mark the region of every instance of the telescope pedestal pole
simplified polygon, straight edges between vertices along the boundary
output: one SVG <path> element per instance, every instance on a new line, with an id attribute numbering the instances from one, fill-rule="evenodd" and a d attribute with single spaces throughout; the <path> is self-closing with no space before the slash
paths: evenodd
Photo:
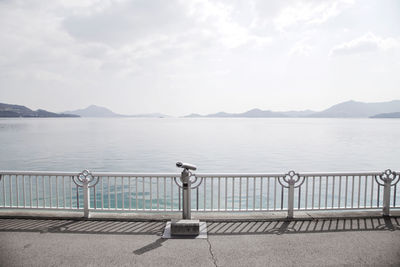
<path id="1" fill-rule="evenodd" d="M 176 236 L 196 236 L 200 234 L 200 220 L 191 220 L 191 187 L 190 174 L 188 170 L 184 169 L 181 174 L 182 188 L 183 192 L 182 197 L 183 208 L 182 215 L 182 220 L 171 220 L 171 235 Z"/>

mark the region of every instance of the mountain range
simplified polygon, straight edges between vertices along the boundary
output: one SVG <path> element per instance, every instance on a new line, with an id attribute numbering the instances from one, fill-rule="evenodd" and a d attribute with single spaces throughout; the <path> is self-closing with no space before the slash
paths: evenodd
<path id="1" fill-rule="evenodd" d="M 315 113 L 315 112 L 310 110 L 298 111 L 294 111 L 276 112 L 268 110 L 263 110 L 256 108 L 242 113 L 232 113 L 220 112 L 212 114 L 205 115 L 195 114 L 193 113 L 184 117 L 190 118 L 205 117 L 217 117 L 221 118 L 225 117 L 248 118 L 265 118 L 274 117 L 278 118 L 291 117 L 307 117 Z"/>
<path id="2" fill-rule="evenodd" d="M 371 117 L 382 113 L 379 117 L 385 117 L 383 114 L 388 114 L 400 112 L 400 100 L 396 100 L 385 102 L 367 103 L 350 100 L 350 101 L 337 104 L 329 108 L 319 112 L 310 110 L 298 111 L 287 111 L 279 112 L 268 110 L 254 109 L 241 113 L 231 113 L 221 112 L 205 115 L 195 114 L 191 114 L 183 117 L 191 118 L 210 117 L 222 118 L 220 117 L 231 118 L 269 118 L 300 117 L 323 118 L 362 118 Z M 388 117 L 393 117 L 396 115 L 386 115 L 386 119 Z"/>
<path id="3" fill-rule="evenodd" d="M 109 109 L 107 108 L 94 105 L 91 105 L 86 108 L 70 111 L 65 111 L 62 113 L 77 115 L 83 117 L 145 117 L 149 118 L 152 117 L 161 118 L 168 117 L 170 116 L 164 114 L 158 113 L 141 114 L 133 115 L 124 115 L 115 113 Z"/>
<path id="4" fill-rule="evenodd" d="M 372 103 L 358 102 L 352 100 L 337 104 L 327 109 L 318 112 L 310 110 L 298 111 L 276 111 L 256 109 L 252 109 L 242 113 L 233 113 L 221 112 L 205 115 L 195 114 L 191 114 L 183 117 L 190 118 L 275 118 L 363 118 L 400 118 L 400 100 L 396 100 L 385 102 L 378 102 Z M 115 113 L 108 108 L 92 105 L 84 109 L 55 113 L 40 109 L 34 111 L 24 106 L 5 104 L 0 103 L 0 117 L 134 117 L 159 118 L 170 117 L 164 114 L 158 113 L 131 115 L 124 115 Z"/>
<path id="5" fill-rule="evenodd" d="M 31 117 L 29 118 L 39 117 L 43 118 L 44 117 L 80 117 L 77 115 L 67 114 L 50 112 L 42 109 L 39 109 L 35 111 L 21 105 L 14 105 L 2 103 L 0 103 L 0 117 Z"/>
<path id="6" fill-rule="evenodd" d="M 390 113 L 383 113 L 372 116 L 369 118 L 400 118 L 400 112 L 394 112 Z"/>
<path id="7" fill-rule="evenodd" d="M 340 117 L 344 118 L 349 117 L 370 117 L 379 114 L 383 113 L 387 113 L 400 112 L 400 100 L 394 100 L 392 101 L 384 102 L 366 103 L 362 102 L 350 101 L 344 102 L 333 106 L 327 109 L 317 113 L 311 115 L 311 117 Z"/>

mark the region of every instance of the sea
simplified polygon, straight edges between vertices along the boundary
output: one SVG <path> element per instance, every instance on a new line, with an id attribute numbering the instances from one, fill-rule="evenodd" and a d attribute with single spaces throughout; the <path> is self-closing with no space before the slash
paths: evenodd
<path id="1" fill-rule="evenodd" d="M 336 118 L 1 118 L 0 123 L 0 170 L 71 171 L 81 171 L 85 169 L 92 171 L 123 172 L 179 172 L 174 163 L 181 161 L 195 164 L 198 168 L 197 172 L 239 173 L 285 173 L 291 170 L 299 172 L 369 171 L 400 170 L 400 119 Z"/>

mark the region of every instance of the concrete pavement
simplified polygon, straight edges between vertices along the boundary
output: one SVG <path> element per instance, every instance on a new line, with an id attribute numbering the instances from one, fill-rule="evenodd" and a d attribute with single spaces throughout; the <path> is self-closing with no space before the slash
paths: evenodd
<path id="1" fill-rule="evenodd" d="M 27 219 L 0 218 L 0 266 L 322 266 L 356 265 L 361 266 L 400 266 L 400 217 L 387 218 L 365 216 L 356 218 L 310 218 L 291 221 L 266 219 L 262 220 L 209 220 L 207 224 L 209 233 L 208 239 L 160 239 L 165 222 L 159 221 L 110 220 L 106 221 L 97 220 Z"/>

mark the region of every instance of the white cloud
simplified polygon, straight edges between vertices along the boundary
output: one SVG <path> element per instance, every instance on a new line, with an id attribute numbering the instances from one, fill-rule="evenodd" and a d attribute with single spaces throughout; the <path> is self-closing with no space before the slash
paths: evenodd
<path id="1" fill-rule="evenodd" d="M 62 26 L 81 46 L 100 46 L 108 48 L 107 57 L 103 63 L 110 62 L 109 66 L 130 68 L 129 64 L 136 65 L 132 68 L 138 70 L 136 61 L 166 55 L 170 57 L 189 58 L 205 52 L 210 49 L 227 50 L 245 45 L 256 47 L 262 47 L 271 42 L 271 37 L 264 35 L 259 35 L 252 33 L 247 25 L 242 25 L 232 18 L 234 8 L 227 3 L 203 0 L 191 1 L 174 1 L 170 2 L 162 1 L 151 2 L 139 0 L 131 2 L 130 1 L 107 1 L 101 4 L 97 1 L 90 1 L 80 6 L 72 5 L 74 12 L 63 19 Z M 110 59 L 119 61 L 123 58 L 122 64 L 111 64 Z M 104 55 L 102 48 L 98 56 L 100 60 Z M 98 49 L 88 54 L 94 55 Z M 95 12 L 90 12 L 94 7 Z"/>
<path id="2" fill-rule="evenodd" d="M 308 38 L 304 38 L 299 41 L 296 42 L 290 50 L 289 52 L 289 56 L 296 56 L 294 55 L 301 56 L 309 56 L 311 52 L 313 47 L 309 44 L 308 43 Z"/>
<path id="3" fill-rule="evenodd" d="M 373 52 L 381 50 L 388 50 L 392 48 L 400 48 L 400 38 L 391 38 L 393 37 L 386 38 L 380 37 L 370 32 L 369 32 L 364 35 L 360 37 L 344 43 L 338 45 L 331 49 L 330 54 L 331 56 L 344 55 L 354 54 L 368 52 Z"/>
<path id="4" fill-rule="evenodd" d="M 279 31 L 283 31 L 291 27 L 294 27 L 300 24 L 312 25 L 321 24 L 334 17 L 338 15 L 345 9 L 352 5 L 355 2 L 351 0 L 335 0 L 333 1 L 299 1 L 282 9 L 282 10 L 273 21 L 275 26 Z"/>
<path id="5" fill-rule="evenodd" d="M 167 76 L 193 65 L 206 58 L 217 58 L 231 49 L 246 45 L 258 48 L 270 43 L 270 37 L 253 34 L 247 26 L 237 22 L 233 17 L 234 7 L 226 3 L 209 1 L 183 1 L 167 2 L 162 0 L 157 2 L 116 0 L 101 1 L 97 0 L 73 1 L 62 0 L 60 1 L 44 1 L 34 5 L 29 1 L 7 2 L 0 3 L 0 23 L 2 27 L 0 34 L 0 50 L 9 52 L 0 55 L 0 83 L 9 83 L 9 81 L 26 82 L 40 87 L 44 85 L 55 88 L 80 87 L 89 84 L 93 89 L 104 81 L 122 78 L 131 80 L 135 77 L 144 76 L 153 73 L 159 76 Z M 219 75 L 225 74 L 226 66 L 216 67 L 206 71 Z"/>
<path id="6" fill-rule="evenodd" d="M 186 1 L 155 1 L 151 2 L 139 0 L 135 1 L 123 1 L 105 1 L 102 5 L 95 1 L 89 1 L 86 5 L 74 7 L 72 15 L 64 18 L 63 25 L 70 35 L 82 41 L 106 43 L 112 46 L 117 46 L 129 44 L 148 39 L 152 39 L 161 35 L 164 41 L 168 41 L 164 37 L 175 39 L 193 32 L 202 33 L 196 36 L 192 35 L 192 39 L 182 39 L 183 42 L 192 42 L 213 41 L 227 48 L 233 48 L 248 44 L 259 46 L 269 43 L 271 38 L 265 35 L 258 35 L 250 32 L 250 25 L 243 25 L 235 20 L 232 15 L 235 9 L 228 3 L 204 0 Z"/>
<path id="7" fill-rule="evenodd" d="M 99 13 L 109 8 L 113 5 L 125 2 L 130 0 L 59 0 L 59 2 L 54 1 L 55 3 L 60 5 L 61 7 L 65 9 L 69 9 L 73 14 L 78 15 L 76 14 L 85 15 L 90 15 L 94 14 Z"/>
<path id="8" fill-rule="evenodd" d="M 205 0 L 196 0 L 191 2 L 187 1 L 182 1 L 186 7 L 189 16 L 196 21 L 196 26 L 204 30 L 209 33 L 212 33 L 216 40 L 226 48 L 234 48 L 248 44 L 258 46 L 262 46 L 271 42 L 271 37 L 263 35 L 257 35 L 251 32 L 251 24 L 247 25 L 242 25 L 233 19 L 233 13 L 236 9 L 228 3 Z"/>

